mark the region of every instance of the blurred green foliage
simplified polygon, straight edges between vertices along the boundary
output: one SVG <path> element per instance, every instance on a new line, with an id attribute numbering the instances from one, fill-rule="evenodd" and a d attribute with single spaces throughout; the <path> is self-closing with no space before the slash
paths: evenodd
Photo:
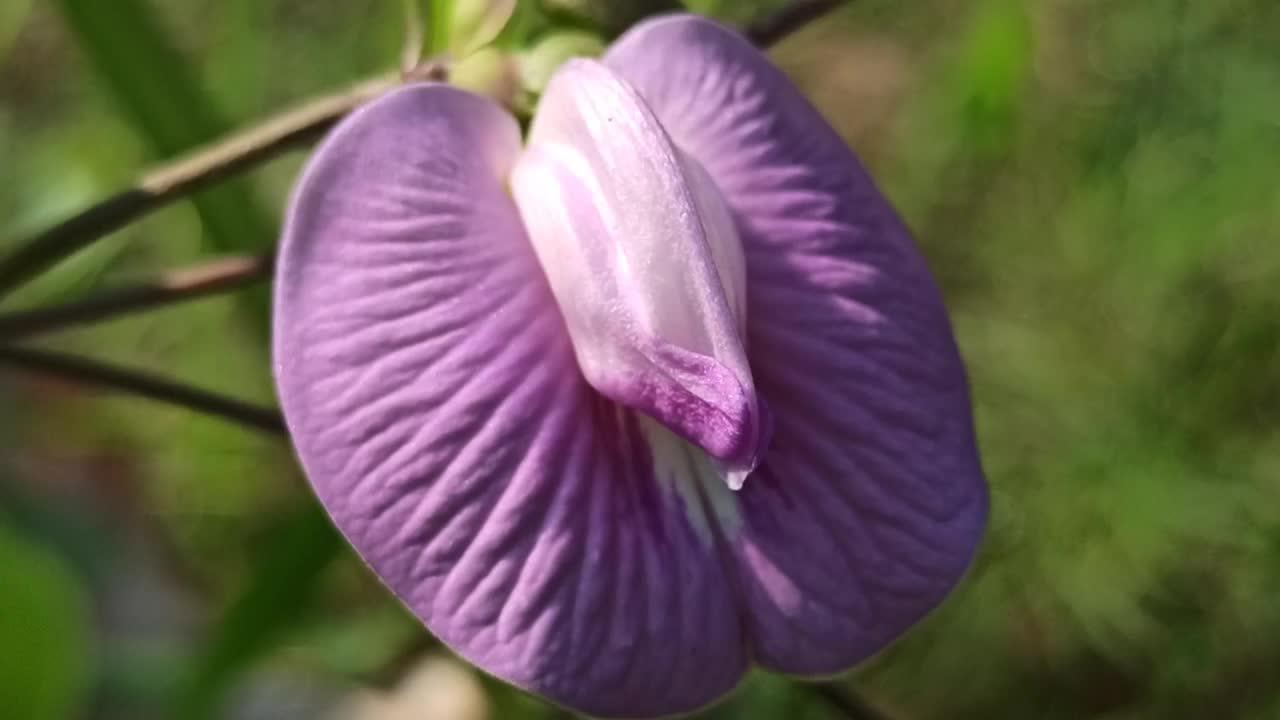
<path id="1" fill-rule="evenodd" d="M 864 157 L 915 232 L 945 290 L 970 371 L 994 507 L 988 540 L 966 583 L 926 622 L 854 675 L 859 688 L 897 718 L 1271 718 L 1280 713 L 1280 432 L 1280 5 L 1271 0 L 968 0 L 915 3 L 857 0 L 849 9 L 781 45 L 774 55 Z M 0 647 L 23 611 L 52 665 L 0 666 L 0 688 L 40 685 L 65 688 L 39 717 L 69 717 L 82 686 L 99 714 L 139 707 L 210 716 L 235 705 L 244 684 L 282 675 L 330 688 L 381 682 L 403 654 L 429 642 L 324 524 L 280 444 L 211 421 L 127 400 L 92 400 L 70 388 L 4 377 L 2 483 L 6 525 L 0 536 L 0 578 L 23 578 L 24 594 L 0 593 L 17 611 L 0 610 Z M 202 0 L 27 3 L 0 4 L 0 247 L 126 183 L 144 166 L 298 100 L 397 65 L 403 37 L 400 3 L 383 0 Z M 265 246 L 300 158 L 291 158 L 149 219 L 76 258 L 14 298 L 17 305 L 46 302 L 218 251 Z M 204 386 L 265 401 L 270 398 L 261 312 L 221 298 L 57 337 L 55 345 L 165 371 Z M 145 642 L 99 621 L 100 677 L 92 679 L 80 593 L 109 594 L 139 525 L 164 553 L 159 563 L 197 621 Z M 707 718 L 819 720 L 832 713 L 805 688 L 761 673 Z M 525 48 L 554 28 L 599 32 L 598 17 L 522 5 L 499 45 Z M 486 678 L 491 718 L 550 718 L 556 711 Z M 689 5 L 739 23 L 778 3 L 693 0 Z M 111 477 L 114 500 L 91 502 Z"/>
<path id="2" fill-rule="evenodd" d="M 144 0 L 113 0 L 110 4 L 91 0 L 61 0 L 62 14 L 91 66 L 99 73 L 115 104 L 129 119 L 155 158 L 173 157 L 228 133 L 233 127 L 215 105 Z M 272 246 L 277 228 L 244 183 L 233 181 L 194 196 L 192 202 L 203 227 L 202 240 L 212 251 L 260 250 Z M 269 300 L 266 291 L 255 289 L 247 292 L 249 314 L 264 334 Z"/>
<path id="3" fill-rule="evenodd" d="M 56 720 L 73 716 L 82 710 L 92 664 L 91 643 L 87 600 L 79 582 L 57 555 L 16 534 L 8 527 L 0 524 L 0 578 L 5 589 L 0 595 L 0 646 L 6 649 L 0 656 L 0 705 L 8 716 L 33 720 Z"/>
<path id="4" fill-rule="evenodd" d="M 317 503 L 304 503 L 299 509 L 280 521 L 269 544 L 254 559 L 255 563 L 241 592 L 227 609 L 180 685 L 173 700 L 173 715 L 194 720 L 217 717 L 229 686 L 254 662 L 277 646 L 313 602 L 322 575 L 342 550 L 342 539 Z"/>

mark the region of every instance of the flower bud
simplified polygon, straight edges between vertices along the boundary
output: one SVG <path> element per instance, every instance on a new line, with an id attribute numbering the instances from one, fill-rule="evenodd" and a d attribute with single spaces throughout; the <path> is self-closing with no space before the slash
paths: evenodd
<path id="1" fill-rule="evenodd" d="M 581 31 L 551 32 L 536 43 L 533 47 L 520 55 L 517 61 L 521 83 L 524 89 L 536 94 L 541 94 L 554 72 L 567 60 L 574 57 L 598 57 L 603 51 L 603 44 L 597 36 Z"/>
<path id="2" fill-rule="evenodd" d="M 449 29 L 449 48 L 456 58 L 464 58 L 494 41 L 510 20 L 516 8 L 516 0 L 454 0 Z"/>
<path id="3" fill-rule="evenodd" d="M 459 60 L 450 70 L 450 83 L 460 88 L 465 89 L 492 99 L 505 107 L 512 107 L 520 89 L 520 73 L 515 59 L 507 53 L 492 47 L 482 47 Z"/>

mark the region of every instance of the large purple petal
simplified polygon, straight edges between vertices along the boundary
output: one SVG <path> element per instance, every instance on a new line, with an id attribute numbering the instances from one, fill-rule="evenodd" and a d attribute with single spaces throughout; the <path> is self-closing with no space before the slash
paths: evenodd
<path id="1" fill-rule="evenodd" d="M 442 85 L 403 88 L 369 105 L 339 126 L 312 159 L 296 191 L 283 239 L 275 307 L 275 365 L 282 406 L 306 473 L 338 526 L 380 577 L 440 638 L 479 666 L 507 680 L 591 714 L 640 716 L 687 710 L 712 700 L 736 684 L 748 662 L 728 578 L 695 494 L 673 482 L 658 482 L 647 439 L 666 432 L 601 398 L 582 379 L 560 314 L 503 184 L 520 148 L 515 121 L 488 101 Z"/>
<path id="2" fill-rule="evenodd" d="M 748 355 L 757 389 L 774 412 L 774 436 L 763 462 L 737 497 L 739 523 L 725 536 L 743 594 L 753 657 L 765 667 L 797 674 L 824 674 L 843 670 L 883 646 L 937 604 L 964 571 L 980 538 L 986 515 L 986 493 L 974 441 L 966 379 L 937 289 L 903 225 L 844 143 L 780 71 L 739 35 L 703 18 L 671 15 L 633 28 L 610 49 L 604 61 L 635 86 L 681 149 L 702 164 L 719 187 L 737 220 L 747 262 Z"/>

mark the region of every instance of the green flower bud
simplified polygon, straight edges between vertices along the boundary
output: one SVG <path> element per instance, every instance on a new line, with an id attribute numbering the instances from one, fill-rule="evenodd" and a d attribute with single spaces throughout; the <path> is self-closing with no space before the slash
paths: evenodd
<path id="1" fill-rule="evenodd" d="M 493 42 L 509 22 L 516 8 L 517 0 L 454 0 L 449 27 L 448 46 L 454 57 L 463 58 Z"/>
<path id="2" fill-rule="evenodd" d="M 598 37 L 582 31 L 552 32 L 543 37 L 530 49 L 519 55 L 517 64 L 521 86 L 527 91 L 536 94 L 540 94 L 553 73 L 563 62 L 573 57 L 595 57 L 601 54 L 604 48 L 602 41 Z"/>

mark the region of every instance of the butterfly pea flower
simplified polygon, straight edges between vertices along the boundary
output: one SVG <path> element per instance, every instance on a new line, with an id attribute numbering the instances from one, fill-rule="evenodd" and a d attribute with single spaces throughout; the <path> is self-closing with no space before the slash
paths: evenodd
<path id="1" fill-rule="evenodd" d="M 886 645 L 938 604 L 965 570 L 985 525 L 987 497 L 975 445 L 966 377 L 937 288 L 905 228 L 846 145 L 778 69 L 741 36 L 706 19 L 678 14 L 643 22 L 618 39 L 599 60 L 569 60 L 550 78 L 527 134 L 495 103 L 444 84 L 407 85 L 360 109 L 337 127 L 311 159 L 293 196 L 282 243 L 275 298 L 275 373 L 283 410 L 304 471 L 339 529 L 387 586 L 448 646 L 489 673 L 568 707 L 597 716 L 655 716 L 697 709 L 733 689 L 751 666 L 804 677 L 838 674 Z"/>

